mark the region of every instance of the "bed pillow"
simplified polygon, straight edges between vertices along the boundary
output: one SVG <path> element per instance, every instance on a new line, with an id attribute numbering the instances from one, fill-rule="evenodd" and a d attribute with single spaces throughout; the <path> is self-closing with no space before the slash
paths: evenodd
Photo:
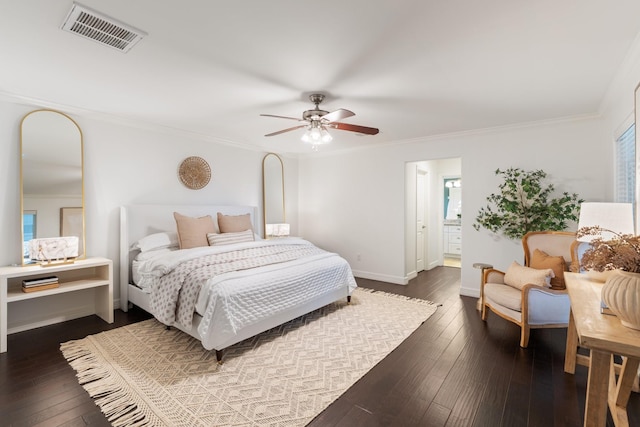
<path id="1" fill-rule="evenodd" d="M 217 214 L 218 227 L 221 233 L 238 232 L 242 232 L 249 229 L 253 229 L 251 221 L 250 214 L 236 215 L 224 215 L 219 212 Z"/>
<path id="2" fill-rule="evenodd" d="M 176 247 L 161 248 L 149 251 L 142 252 L 137 255 L 134 259 L 134 261 L 142 262 L 174 251 L 178 249 L 178 246 L 174 246 Z"/>
<path id="3" fill-rule="evenodd" d="M 250 229 L 240 232 L 218 233 L 207 233 L 207 239 L 210 246 L 223 245 L 246 242 L 254 241 L 255 239 L 253 231 Z"/>
<path id="4" fill-rule="evenodd" d="M 178 234 L 175 232 L 160 232 L 151 234 L 140 239 L 131 246 L 131 250 L 139 250 L 142 252 L 174 247 L 179 248 Z"/>
<path id="5" fill-rule="evenodd" d="M 140 252 L 131 263 L 131 270 L 133 283 L 137 285 L 144 284 L 144 281 L 141 280 L 142 277 L 139 272 L 140 265 L 144 262 L 149 260 L 172 252 L 178 249 L 177 245 L 174 247 L 162 248 Z"/>
<path id="6" fill-rule="evenodd" d="M 547 269 L 536 269 L 523 266 L 515 261 L 514 260 L 507 270 L 504 277 L 504 283 L 518 289 L 522 289 L 524 285 L 531 283 L 539 286 L 548 287 L 550 283 L 550 279 L 554 276 L 553 270 L 549 268 Z"/>
<path id="7" fill-rule="evenodd" d="M 209 215 L 203 217 L 195 218 L 182 215 L 174 211 L 174 217 L 176 221 L 178 238 L 180 249 L 185 249 L 197 247 L 208 246 L 207 233 L 215 233 L 215 225 L 212 217 Z"/>
<path id="8" fill-rule="evenodd" d="M 565 289 L 564 275 L 564 271 L 566 271 L 566 262 L 563 256 L 552 256 L 542 251 L 535 249 L 529 264 L 531 268 L 540 269 L 552 269 L 554 273 L 554 277 L 551 278 L 550 284 L 552 289 Z"/>

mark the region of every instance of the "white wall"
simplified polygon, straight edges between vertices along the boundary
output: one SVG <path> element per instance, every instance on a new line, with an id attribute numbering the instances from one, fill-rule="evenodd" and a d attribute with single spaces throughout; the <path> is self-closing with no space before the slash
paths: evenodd
<path id="1" fill-rule="evenodd" d="M 606 132 L 612 143 L 613 151 L 613 142 L 633 122 L 638 113 L 634 114 L 634 97 L 636 89 L 640 83 L 640 34 L 639 34 L 610 87 L 606 96 L 603 101 L 600 109 L 603 116 Z M 636 169 L 638 173 L 636 180 L 636 203 L 640 202 L 640 167 L 640 147 L 638 143 L 640 139 L 640 126 L 636 123 Z M 640 209 L 636 208 L 636 233 L 640 233 Z M 640 108 L 639 103 L 635 108 Z"/>
<path id="2" fill-rule="evenodd" d="M 20 194 L 20 183 L 19 179 L 20 161 L 19 125 L 22 116 L 32 109 L 0 101 L 0 181 L 2 189 L 0 193 L 0 243 L 0 265 L 7 265 L 15 263 L 21 263 L 20 255 L 22 246 L 21 239 Z"/>
<path id="3" fill-rule="evenodd" d="M 88 114 L 64 112 L 75 118 L 82 130 L 84 138 L 84 160 L 87 256 L 106 256 L 114 261 L 116 301 L 119 297 L 118 275 L 119 209 L 121 205 L 141 203 L 246 205 L 259 206 L 257 226 L 262 227 L 262 159 L 265 153 L 199 139 L 193 135 L 161 129 L 145 129 L 94 118 Z M 19 132 L 20 120 L 28 112 L 40 107 L 0 98 L 0 180 L 3 190 L 0 197 L 0 266 L 20 262 L 21 235 L 20 228 L 19 159 Z M 190 190 L 179 182 L 177 172 L 179 164 L 184 158 L 192 155 L 204 157 L 212 168 L 212 181 L 202 190 Z M 284 161 L 287 217 L 292 226 L 293 233 L 297 233 L 297 159 L 280 155 Z"/>
<path id="4" fill-rule="evenodd" d="M 635 89 L 640 83 L 640 34 L 639 34 L 620 68 L 607 93 L 601 105 L 600 109 L 605 123 L 606 131 L 612 138 L 616 136 L 621 126 L 634 112 L 634 93 Z"/>
<path id="5" fill-rule="evenodd" d="M 461 157 L 463 182 L 462 191 L 463 206 L 462 237 L 463 245 L 461 294 L 479 296 L 479 272 L 471 267 L 474 262 L 492 263 L 499 268 L 506 268 L 511 261 L 524 259 L 520 243 L 497 237 L 485 231 L 477 231 L 472 227 L 473 219 L 489 194 L 496 191 L 499 181 L 493 172 L 499 168 L 519 167 L 527 170 L 543 169 L 559 190 L 579 193 L 582 198 L 592 201 L 608 200 L 611 196 L 612 168 L 611 142 L 600 119 L 587 118 L 448 136 L 347 152 L 336 155 L 320 155 L 301 158 L 299 164 L 300 184 L 300 230 L 302 235 L 329 250 L 337 252 L 347 259 L 358 276 L 402 284 L 407 273 L 405 257 L 405 217 L 404 206 L 406 162 Z"/>

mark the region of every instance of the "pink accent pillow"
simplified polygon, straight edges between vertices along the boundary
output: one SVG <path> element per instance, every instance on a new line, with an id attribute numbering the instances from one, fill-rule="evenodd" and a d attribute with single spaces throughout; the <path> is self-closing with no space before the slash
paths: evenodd
<path id="1" fill-rule="evenodd" d="M 238 232 L 242 232 L 248 230 L 253 230 L 251 221 L 250 214 L 236 215 L 224 215 L 218 212 L 217 215 L 218 226 L 221 233 Z"/>
<path id="2" fill-rule="evenodd" d="M 207 233 L 215 233 L 215 225 L 212 217 L 209 215 L 203 217 L 195 218 L 182 215 L 174 211 L 174 217 L 176 221 L 180 249 L 185 249 L 197 247 L 208 246 Z"/>

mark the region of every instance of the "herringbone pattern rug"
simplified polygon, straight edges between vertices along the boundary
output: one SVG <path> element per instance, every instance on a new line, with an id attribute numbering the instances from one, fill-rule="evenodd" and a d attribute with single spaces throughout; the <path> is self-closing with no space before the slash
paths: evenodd
<path id="1" fill-rule="evenodd" d="M 63 354 L 78 373 L 79 380 L 114 425 L 189 426 L 304 426 L 396 347 L 437 309 L 434 303 L 357 288 L 349 305 L 341 301 L 330 305 L 226 349 L 223 365 L 216 364 L 215 352 L 206 351 L 197 340 L 175 329 L 167 330 L 156 320 L 152 319 L 62 344 Z"/>

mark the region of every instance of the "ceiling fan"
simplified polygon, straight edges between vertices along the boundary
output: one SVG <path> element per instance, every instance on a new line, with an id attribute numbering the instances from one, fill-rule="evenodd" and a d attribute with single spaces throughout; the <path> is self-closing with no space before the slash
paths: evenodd
<path id="1" fill-rule="evenodd" d="M 267 114 L 261 114 L 261 116 L 268 117 L 282 118 L 301 122 L 302 124 L 264 135 L 267 137 L 273 136 L 298 129 L 307 128 L 302 140 L 315 146 L 321 144 L 330 142 L 332 138 L 327 129 L 335 129 L 354 132 L 369 135 L 374 135 L 379 133 L 379 129 L 339 122 L 341 120 L 356 115 L 352 111 L 344 109 L 340 109 L 330 112 L 320 109 L 319 105 L 324 99 L 326 95 L 320 94 L 311 94 L 308 99 L 316 105 L 314 109 L 304 111 L 301 119 L 283 116 Z"/>

